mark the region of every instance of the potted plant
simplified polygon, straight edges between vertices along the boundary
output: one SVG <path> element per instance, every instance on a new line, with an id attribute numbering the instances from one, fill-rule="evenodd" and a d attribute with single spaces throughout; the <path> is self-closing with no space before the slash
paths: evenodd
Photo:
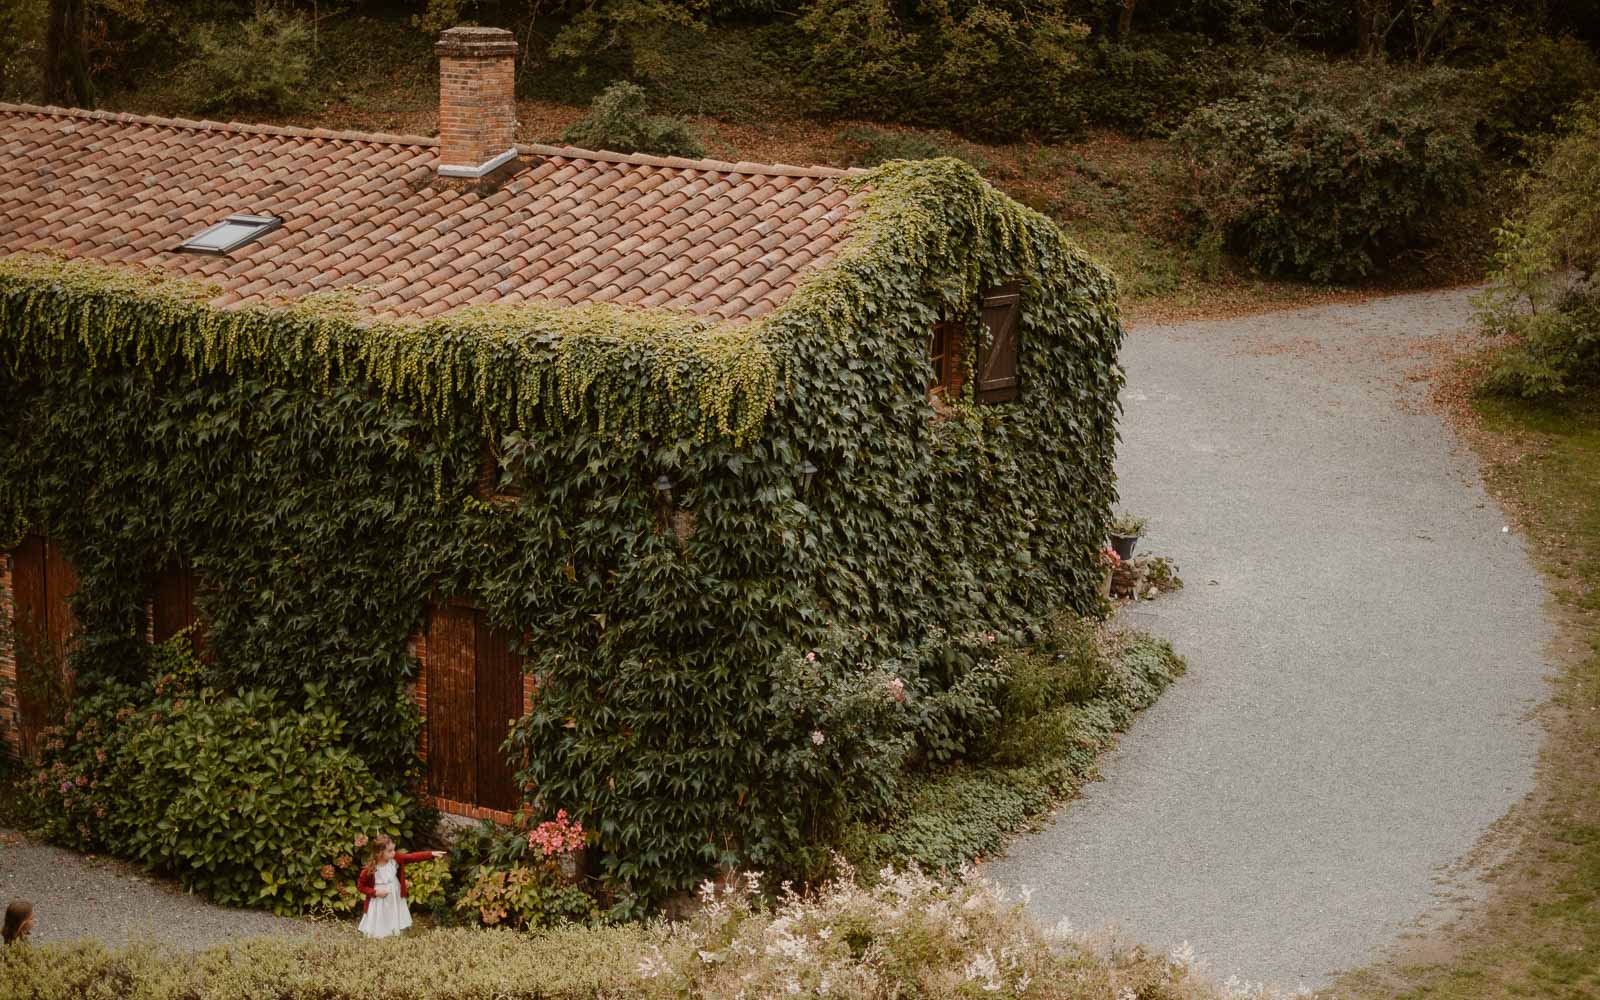
<path id="1" fill-rule="evenodd" d="M 1109 537 L 1113 548 L 1118 557 L 1124 561 L 1132 559 L 1138 538 L 1142 536 L 1148 522 L 1146 518 L 1134 516 L 1124 511 L 1113 519 L 1108 528 Z"/>

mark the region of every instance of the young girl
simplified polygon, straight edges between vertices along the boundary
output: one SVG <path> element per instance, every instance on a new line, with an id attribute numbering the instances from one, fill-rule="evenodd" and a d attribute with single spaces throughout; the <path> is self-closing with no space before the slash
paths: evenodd
<path id="1" fill-rule="evenodd" d="M 412 919 L 405 899 L 408 887 L 404 865 L 444 857 L 444 851 L 428 851 L 396 854 L 393 840 L 386 836 L 379 836 L 372 841 L 369 860 L 359 873 L 356 887 L 366 897 L 363 916 L 358 929 L 368 937 L 381 938 L 399 934 L 411 925 Z"/>
<path id="2" fill-rule="evenodd" d="M 33 925 L 33 909 L 30 902 L 19 899 L 11 902 L 5 911 L 3 929 L 0 935 L 6 945 L 26 940 L 31 932 Z"/>

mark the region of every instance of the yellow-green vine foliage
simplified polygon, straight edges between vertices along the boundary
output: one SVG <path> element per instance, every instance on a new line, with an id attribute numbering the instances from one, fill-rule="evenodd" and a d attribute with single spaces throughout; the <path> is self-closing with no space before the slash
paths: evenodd
<path id="1" fill-rule="evenodd" d="M 1110 278 L 1044 218 L 997 193 L 963 163 L 892 163 L 859 177 L 855 230 L 839 256 L 764 320 L 736 326 L 660 312 L 526 307 L 461 311 L 424 323 L 365 323 L 345 301 L 325 297 L 279 309 L 214 310 L 208 289 L 175 279 L 39 258 L 0 261 L 0 529 L 49 531 L 79 569 L 80 682 L 140 678 L 144 602 L 153 572 L 181 560 L 198 576 L 214 687 L 276 687 L 291 699 L 305 684 L 324 684 L 340 705 L 355 750 L 396 787 L 415 779 L 418 718 L 405 693 L 418 668 L 405 646 L 434 598 L 471 594 L 506 633 L 520 637 L 541 694 L 503 748 L 521 761 L 535 811 L 565 809 L 598 836 L 597 856 L 614 889 L 648 900 L 692 884 L 716 864 L 735 860 L 803 872 L 831 835 L 893 797 L 906 762 L 957 759 L 997 711 L 987 635 L 1019 635 L 1050 609 L 1093 605 L 1105 522 L 1112 504 L 1120 329 Z M 982 290 L 1012 280 L 1022 283 L 1021 400 L 991 407 L 965 401 L 936 417 L 927 396 L 929 328 L 940 319 L 965 321 L 969 363 L 983 334 L 976 307 Z M 486 446 L 497 454 L 515 502 L 484 502 L 472 492 Z M 901 679 L 906 700 L 887 703 L 886 677 Z M 819 469 L 808 488 L 796 469 L 807 461 Z"/>

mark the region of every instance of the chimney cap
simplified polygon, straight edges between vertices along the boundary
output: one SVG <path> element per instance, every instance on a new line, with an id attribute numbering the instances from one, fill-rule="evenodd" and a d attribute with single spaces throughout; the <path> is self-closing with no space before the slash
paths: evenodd
<path id="1" fill-rule="evenodd" d="M 488 27 L 461 26 L 444 30 L 435 46 L 435 53 L 440 56 L 467 57 L 485 57 L 514 56 L 517 52 L 517 43 L 511 31 L 502 28 Z"/>

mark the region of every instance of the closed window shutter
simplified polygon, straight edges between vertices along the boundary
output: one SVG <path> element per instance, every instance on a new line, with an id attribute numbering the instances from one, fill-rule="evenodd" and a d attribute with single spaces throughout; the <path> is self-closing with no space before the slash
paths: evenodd
<path id="1" fill-rule="evenodd" d="M 1019 377 L 1018 354 L 1020 334 L 1020 291 L 1014 286 L 1007 286 L 987 294 L 982 301 L 982 320 L 988 331 L 990 341 L 979 351 L 977 383 L 975 387 L 975 397 L 978 403 L 997 403 L 1016 399 L 1019 394 Z"/>

